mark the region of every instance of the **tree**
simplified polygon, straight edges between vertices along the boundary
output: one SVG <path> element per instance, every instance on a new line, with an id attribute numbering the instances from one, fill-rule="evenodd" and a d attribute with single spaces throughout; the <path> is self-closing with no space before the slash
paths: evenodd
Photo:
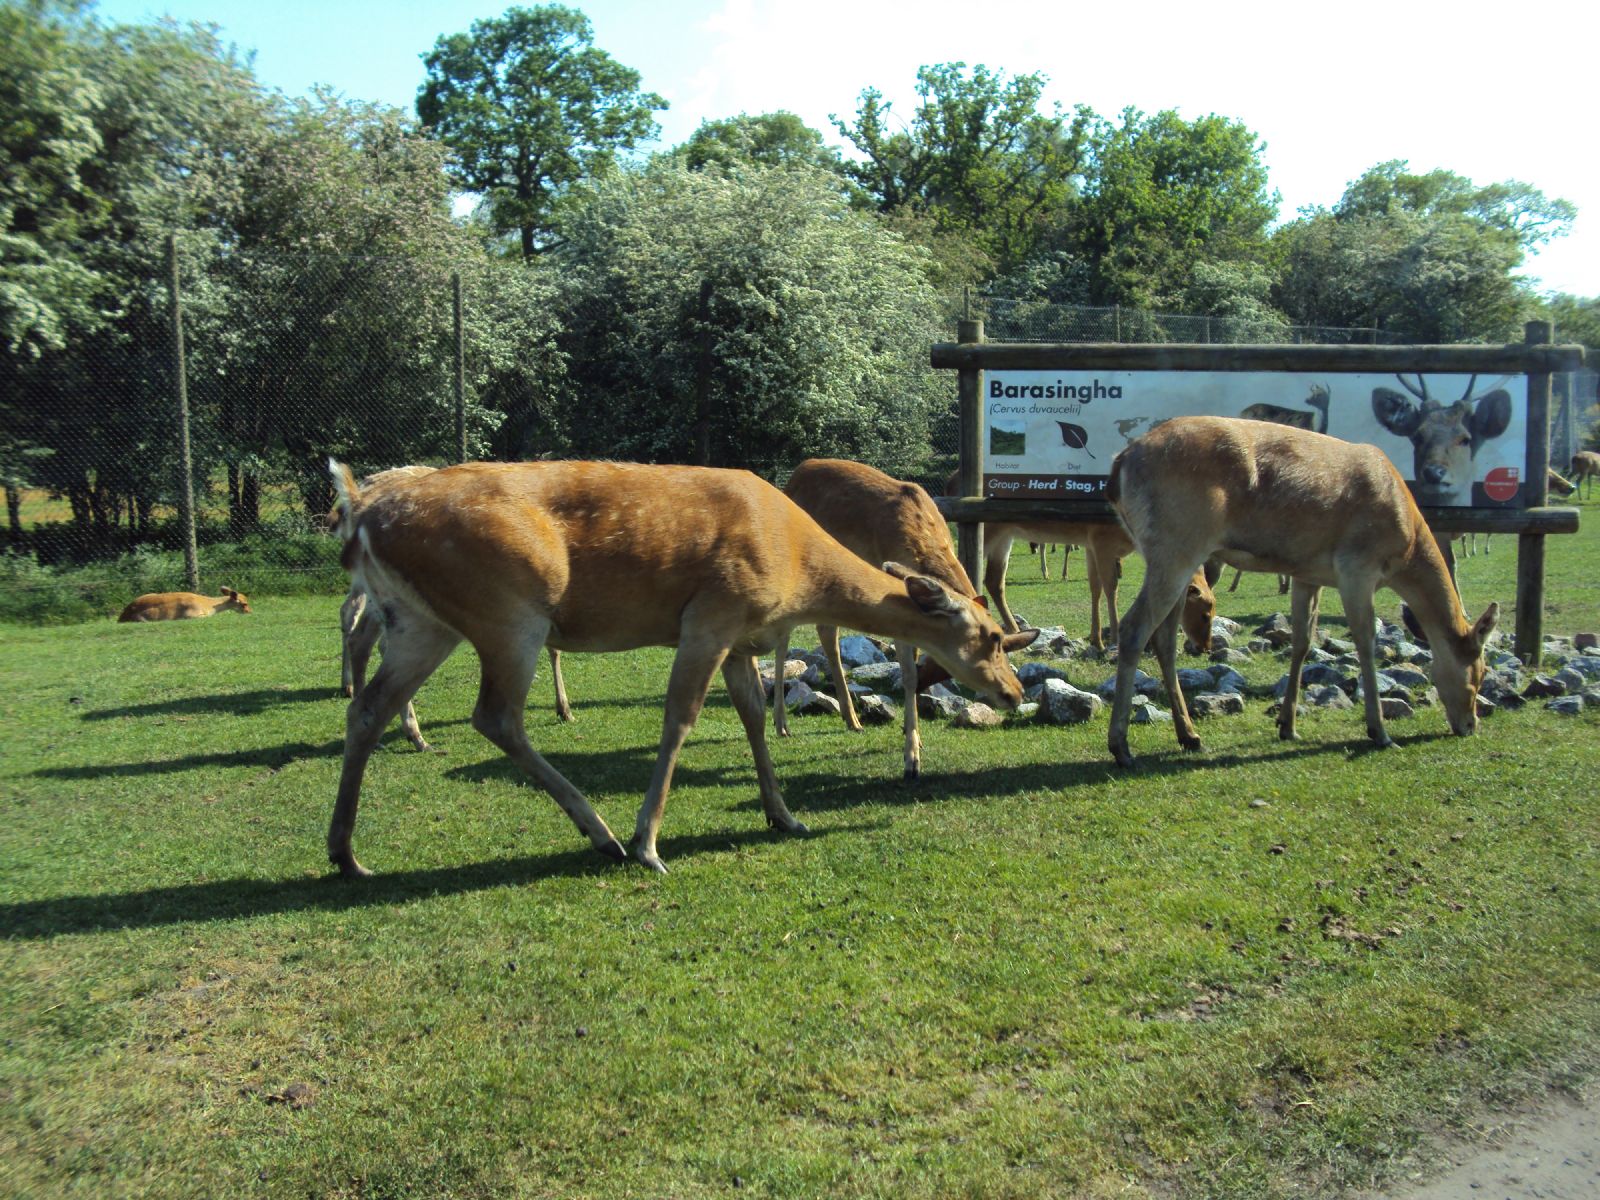
<path id="1" fill-rule="evenodd" d="M 531 259 L 548 241 L 555 202 L 578 181 L 608 165 L 616 155 L 659 132 L 652 113 L 668 106 L 659 95 L 639 91 L 640 75 L 593 46 L 591 24 L 580 12 L 557 4 L 530 8 L 512 7 L 501 17 L 475 21 L 468 33 L 443 36 L 424 58 L 426 78 L 416 100 L 419 117 L 456 155 L 450 173 L 461 188 L 484 195 L 496 234 L 518 233 L 523 259 Z"/>
<path id="2" fill-rule="evenodd" d="M 744 467 L 772 476 L 814 453 L 856 458 L 898 473 L 915 474 L 927 464 L 929 411 L 943 391 L 926 365 L 927 347 L 940 325 L 938 298 L 927 281 L 925 255 L 843 200 L 832 175 L 798 167 L 695 171 L 669 155 L 642 167 L 616 171 L 574 202 L 562 226 L 562 247 L 551 256 L 563 282 L 571 392 L 559 432 L 561 453 Z"/>
<path id="3" fill-rule="evenodd" d="M 966 232 L 1006 270 L 1035 250 L 1040 231 L 1074 194 L 1089 113 L 1081 107 L 1070 120 L 1058 107 L 1051 116 L 1038 112 L 1046 77 L 1036 72 L 1006 79 L 1004 73 L 956 62 L 919 69 L 917 89 L 919 101 L 908 128 L 892 131 L 892 107 L 875 88 L 862 91 L 853 124 L 832 117 L 837 130 L 864 156 L 845 168 L 879 210 L 886 213 L 907 207 L 930 214 L 941 230 Z"/>
<path id="4" fill-rule="evenodd" d="M 808 126 L 796 114 L 780 111 L 752 116 L 745 114 L 717 121 L 705 120 L 678 151 L 691 169 L 703 169 L 708 166 L 728 168 L 745 162 L 772 167 L 801 166 L 843 173 L 843 165 L 838 151 L 826 145 L 820 132 Z"/>
<path id="5" fill-rule="evenodd" d="M 1202 263 L 1261 263 L 1267 258 L 1268 227 L 1277 212 L 1277 196 L 1269 187 L 1256 136 L 1240 123 L 1213 114 L 1188 121 L 1171 109 L 1147 116 L 1132 108 L 1123 111 L 1119 124 L 1097 119 L 1089 135 L 1084 193 L 1072 206 L 1055 248 L 1087 265 L 1089 302 L 1169 310 L 1182 304 L 1195 268 Z"/>
<path id="6" fill-rule="evenodd" d="M 1574 215 L 1573 207 L 1516 180 L 1480 187 L 1456 173 L 1440 169 L 1421 176 L 1407 171 L 1405 161 L 1395 160 L 1374 166 L 1349 186 L 1337 206 L 1309 211 L 1276 232 L 1274 239 L 1282 264 L 1274 299 L 1297 323 L 1375 327 L 1399 339 L 1422 342 L 1493 341 L 1512 337 L 1534 302 L 1526 286 L 1513 274 L 1528 250 L 1566 232 Z"/>

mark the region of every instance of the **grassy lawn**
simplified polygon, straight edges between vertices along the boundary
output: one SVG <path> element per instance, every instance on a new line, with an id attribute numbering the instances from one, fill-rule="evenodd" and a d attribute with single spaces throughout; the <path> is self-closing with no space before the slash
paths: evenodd
<path id="1" fill-rule="evenodd" d="M 1169 725 L 1133 728 L 1134 772 L 1110 767 L 1104 721 L 1071 730 L 1019 724 L 986 733 L 925 726 L 924 779 L 902 784 L 897 726 L 849 735 L 837 721 L 805 717 L 774 751 L 789 803 L 813 834 L 786 839 L 765 830 L 743 731 L 719 690 L 683 752 L 660 843 L 670 876 L 610 864 L 466 722 L 475 694 L 475 660 L 459 651 L 418 695 L 423 730 L 443 754 L 415 755 L 395 730 L 370 767 L 355 852 L 378 876 L 354 886 L 331 877 L 322 851 L 342 744 L 336 599 L 256 595 L 254 614 L 167 625 L 6 629 L 0 840 L 0 1195 L 169 1197 L 1336 1196 L 1395 1172 L 1424 1136 L 1548 1082 L 1576 1087 L 1600 1065 L 1600 714 L 1562 720 L 1536 704 L 1489 718 L 1476 739 L 1452 739 L 1437 708 L 1389 725 L 1397 748 L 1369 752 L 1358 711 L 1307 716 L 1299 744 L 1278 743 L 1264 702 L 1201 726 L 1203 753 L 1179 753 Z M 593 799 L 614 830 L 629 831 L 655 756 L 668 652 L 567 659 L 578 723 L 557 723 L 541 676 L 528 721 L 536 746 Z M 1600 501 L 1576 537 L 1550 539 L 1548 631 L 1600 630 Z M 1036 623 L 1086 628 L 1081 554 L 1070 585 L 1040 583 L 1035 559 L 1019 552 L 1012 569 L 1012 605 Z M 1499 598 L 1512 628 L 1514 539 L 1500 538 L 1460 571 L 1470 613 Z M 1250 626 L 1285 607 L 1267 576 L 1250 576 L 1220 609 Z M 1284 665 L 1269 655 L 1245 672 L 1270 685 Z M 1328 594 L 1323 628 L 1340 633 L 1337 596 Z M 1111 673 L 1075 665 L 1080 687 Z"/>

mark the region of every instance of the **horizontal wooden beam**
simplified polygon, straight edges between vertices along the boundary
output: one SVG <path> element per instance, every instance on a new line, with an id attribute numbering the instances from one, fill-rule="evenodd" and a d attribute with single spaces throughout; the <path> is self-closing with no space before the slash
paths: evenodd
<path id="1" fill-rule="evenodd" d="M 1116 521 L 1111 506 L 1101 501 L 1024 500 L 935 497 L 934 502 L 947 519 L 959 523 L 986 522 L 1059 521 L 1096 524 Z M 1579 509 L 1568 507 L 1547 507 L 1524 509 L 1473 509 L 1453 507 L 1426 507 L 1421 511 L 1432 529 L 1446 533 L 1510 533 L 1571 534 L 1579 530 Z"/>
<path id="2" fill-rule="evenodd" d="M 931 363 L 934 368 L 1001 370 L 1099 370 L 1250 371 L 1500 374 L 1574 371 L 1584 363 L 1584 346 L 1516 343 L 1505 345 L 1258 345 L 1089 343 L 1075 344 L 1031 343 L 939 343 L 932 344 Z"/>

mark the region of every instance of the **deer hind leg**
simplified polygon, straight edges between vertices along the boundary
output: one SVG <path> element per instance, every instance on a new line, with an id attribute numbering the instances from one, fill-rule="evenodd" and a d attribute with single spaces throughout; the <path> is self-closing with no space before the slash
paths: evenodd
<path id="1" fill-rule="evenodd" d="M 1178 608 L 1186 596 L 1188 584 L 1199 564 L 1167 563 L 1149 565 L 1140 592 L 1122 620 L 1119 628 L 1116 683 L 1108 736 L 1108 748 L 1119 766 L 1131 767 L 1134 760 L 1129 750 L 1127 733 L 1131 712 L 1135 673 L 1144 647 L 1149 641 L 1159 621 L 1172 621 L 1174 652 Z M 1173 669 L 1174 684 L 1176 679 L 1174 662 Z"/>
<path id="2" fill-rule="evenodd" d="M 421 685 L 453 651 L 461 638 L 452 631 L 415 615 L 403 615 L 390 627 L 385 657 L 374 677 L 357 694 L 347 709 L 345 747 L 338 793 L 327 840 L 329 858 L 346 878 L 369 875 L 353 855 L 352 842 L 361 786 L 367 762 L 388 725 Z"/>
<path id="3" fill-rule="evenodd" d="M 656 841 L 678 755 L 701 710 L 712 677 L 727 658 L 729 647 L 715 644 L 709 637 L 686 634 L 681 642 L 670 673 L 659 752 L 648 790 L 639 811 L 631 847 L 635 858 L 662 874 L 667 870 L 657 852 Z"/>
<path id="4" fill-rule="evenodd" d="M 1176 672 L 1176 645 L 1184 601 L 1182 597 L 1164 619 L 1156 625 L 1151 639 L 1171 706 L 1177 740 L 1183 749 L 1200 750 L 1201 743 L 1187 709 L 1185 699 Z"/>
<path id="5" fill-rule="evenodd" d="M 1321 588 L 1299 580 L 1293 580 L 1291 595 L 1291 656 L 1285 694 L 1280 704 L 1277 720 L 1280 740 L 1296 740 L 1298 736 L 1296 730 L 1297 707 L 1303 666 L 1315 636 L 1319 612 Z"/>
<path id="6" fill-rule="evenodd" d="M 368 595 L 364 589 L 352 587 L 341 606 L 340 615 L 342 650 L 342 687 L 346 698 L 353 698 L 362 686 L 370 656 L 379 635 L 378 622 L 367 613 Z"/>
<path id="7" fill-rule="evenodd" d="M 769 826 L 791 833 L 806 833 L 806 826 L 792 816 L 783 799 L 764 734 L 764 698 L 759 677 L 752 656 L 730 653 L 722 663 L 722 672 L 732 703 L 743 724 L 755 761 L 762 804 Z"/>
<path id="8" fill-rule="evenodd" d="M 538 785 L 547 791 L 598 852 L 620 861 L 626 857 L 619 842 L 579 790 L 532 747 L 525 729 L 525 707 L 537 662 L 550 626 L 545 618 L 534 618 L 521 624 L 526 633 L 522 639 L 476 644 L 481 666 L 479 695 L 472 716 L 473 727 L 501 750 Z"/>
<path id="9" fill-rule="evenodd" d="M 1391 747 L 1393 743 L 1384 726 L 1377 683 L 1377 671 L 1374 653 L 1375 633 L 1374 586 L 1371 580 L 1365 578 L 1345 580 L 1341 577 L 1340 591 L 1352 638 L 1355 643 L 1358 657 L 1368 736 L 1379 748 Z"/>
<path id="10" fill-rule="evenodd" d="M 1227 590 L 1231 593 L 1236 592 L 1239 586 L 1243 573 L 1241 568 L 1236 568 L 1234 577 Z"/>
<path id="11" fill-rule="evenodd" d="M 791 737 L 787 719 L 786 694 L 786 681 L 784 677 L 784 666 L 788 657 L 790 630 L 784 630 L 779 636 L 774 649 L 774 677 L 772 697 L 774 731 L 778 737 Z"/>
<path id="12" fill-rule="evenodd" d="M 896 654 L 901 668 L 904 697 L 903 730 L 904 735 L 903 758 L 903 778 L 908 781 L 920 778 L 920 765 L 921 745 L 917 699 L 918 680 L 917 657 L 917 647 L 909 643 L 896 640 L 895 645 Z"/>
<path id="13" fill-rule="evenodd" d="M 862 726 L 854 707 L 839 646 L 839 630 L 837 626 L 817 625 L 817 631 L 822 651 L 828 663 L 841 713 L 845 726 L 853 732 L 861 732 Z"/>
<path id="14" fill-rule="evenodd" d="M 990 543 L 986 538 L 984 549 L 985 558 L 984 577 L 984 587 L 993 604 L 997 618 L 1006 632 L 1013 633 L 1019 631 L 1019 626 L 1007 603 L 1005 585 L 1011 546 L 1011 541 Z"/>
<path id="15" fill-rule="evenodd" d="M 346 694 L 353 698 L 363 691 L 367 668 L 373 648 L 381 638 L 387 639 L 373 603 L 365 590 L 353 589 L 341 609 L 344 650 Z M 422 735 L 413 703 L 408 699 L 400 714 L 402 731 L 418 752 L 428 752 L 433 749 Z"/>
<path id="16" fill-rule="evenodd" d="M 561 653 L 553 647 L 548 647 L 548 655 L 552 671 L 556 713 L 560 721 L 572 723 L 575 719 L 565 686 L 561 666 Z"/>

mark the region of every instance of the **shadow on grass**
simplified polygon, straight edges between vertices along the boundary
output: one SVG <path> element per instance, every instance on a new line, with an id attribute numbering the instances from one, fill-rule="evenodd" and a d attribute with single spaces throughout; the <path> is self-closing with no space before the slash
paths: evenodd
<path id="1" fill-rule="evenodd" d="M 319 877 L 276 880 L 234 879 L 115 893 L 64 897 L 0 905 L 0 939 L 12 941 L 46 938 L 63 934 L 150 928 L 173 924 L 261 917 L 303 911 L 339 911 L 534 883 L 549 878 L 587 876 L 606 872 L 633 871 L 641 881 L 654 876 L 636 863 L 619 864 L 586 847 L 579 849 L 455 866 L 379 873 L 365 879 L 347 881 L 331 873 Z M 762 828 L 677 837 L 662 837 L 658 847 L 669 864 L 707 853 L 785 841 L 787 836 Z M 873 827 L 866 824 L 810 832 L 806 839 L 860 831 Z"/>
<path id="2" fill-rule="evenodd" d="M 200 695 L 158 702 L 87 711 L 80 718 L 86 721 L 180 715 L 214 715 L 220 712 L 243 716 L 255 715 L 277 707 L 340 698 L 337 688 L 303 688 L 294 690 L 276 688 L 251 691 Z"/>

